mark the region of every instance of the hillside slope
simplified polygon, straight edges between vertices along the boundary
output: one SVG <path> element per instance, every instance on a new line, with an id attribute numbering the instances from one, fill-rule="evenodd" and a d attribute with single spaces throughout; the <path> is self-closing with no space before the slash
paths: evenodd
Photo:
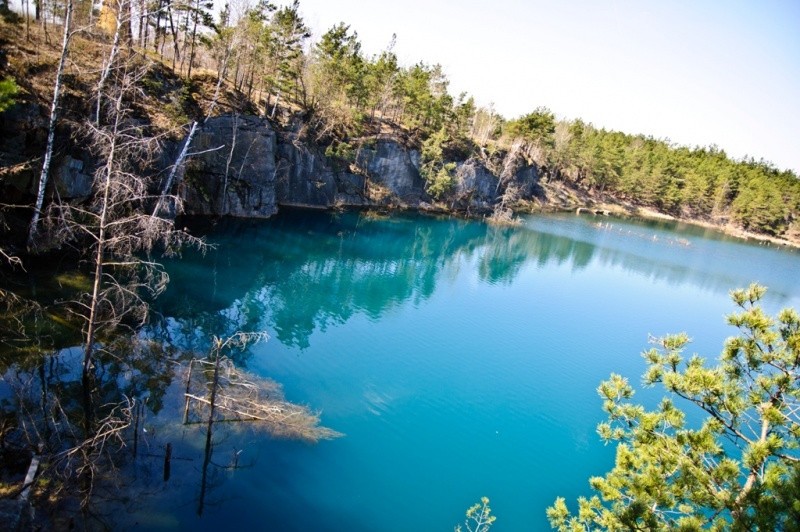
<path id="1" fill-rule="evenodd" d="M 779 173 L 760 163 L 729 163 L 723 154 L 718 167 L 710 167 L 692 151 L 683 154 L 683 166 L 674 162 L 657 141 L 597 130 L 583 124 L 558 124 L 540 110 L 520 119 L 503 123 L 499 133 L 475 135 L 481 110 L 462 111 L 467 104 L 451 101 L 438 129 L 400 117 L 410 114 L 406 103 L 401 114 L 385 105 L 383 112 L 355 113 L 346 120 L 331 119 L 330 109 L 320 103 L 253 93 L 234 79 L 219 79 L 211 69 L 195 68 L 189 77 L 155 52 L 127 47 L 127 66 L 142 70 L 135 96 L 125 99 L 132 119 L 138 121 L 159 147 L 141 171 L 152 174 L 154 192 L 160 190 L 178 158 L 193 121 L 199 124 L 187 158 L 176 173 L 175 189 L 184 200 L 185 213 L 216 216 L 269 217 L 282 205 L 301 205 L 320 208 L 362 207 L 405 208 L 486 216 L 501 222 L 510 222 L 513 212 L 580 209 L 607 214 L 668 217 L 708 224 L 733 233 L 800 245 L 800 183 L 793 174 Z M 50 27 L 49 38 L 35 25 L 27 38 L 23 25 L 0 22 L 0 78 L 12 77 L 20 87 L 15 104 L 0 114 L 0 186 L 6 207 L 3 213 L 9 228 L 2 240 L 20 243 L 40 173 L 55 69 L 61 47 Z M 100 163 L 86 140 L 86 126 L 92 117 L 102 68 L 114 44 L 109 36 L 98 30 L 78 32 L 71 42 L 47 201 L 85 201 L 91 196 L 93 175 Z M 705 174 L 691 182 L 686 172 L 696 173 L 694 158 L 706 165 Z M 620 154 L 629 152 L 647 160 L 635 168 Z M 609 154 L 618 154 L 617 167 L 600 168 L 598 160 L 607 160 Z M 598 152 L 600 143 L 616 144 Z"/>

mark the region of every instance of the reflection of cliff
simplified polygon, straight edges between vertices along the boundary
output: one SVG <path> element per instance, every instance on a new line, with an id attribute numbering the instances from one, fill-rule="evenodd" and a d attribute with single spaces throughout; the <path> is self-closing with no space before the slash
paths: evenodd
<path id="1" fill-rule="evenodd" d="M 592 245 L 520 228 L 498 228 L 475 222 L 456 219 L 436 219 L 418 216 L 378 218 L 356 213 L 332 214 L 299 210 L 285 212 L 273 219 L 264 221 L 223 220 L 210 235 L 210 242 L 216 246 L 204 255 L 191 254 L 167 265 L 171 279 L 168 291 L 158 302 L 161 314 L 177 318 L 184 330 L 202 329 L 206 334 L 221 334 L 235 330 L 253 330 L 269 326 L 282 342 L 305 347 L 311 333 L 332 323 L 342 323 L 358 312 L 376 319 L 389 309 L 404 302 L 425 300 L 434 292 L 437 281 L 462 265 L 463 258 L 476 257 L 481 281 L 510 283 L 524 264 L 534 259 L 539 263 L 571 261 L 577 268 L 587 264 L 593 253 Z"/>
<path id="2" fill-rule="evenodd" d="M 490 283 L 511 283 L 524 265 L 530 261 L 535 261 L 537 265 L 542 266 L 552 262 L 559 264 L 570 262 L 574 269 L 581 269 L 589 263 L 595 251 L 593 244 L 573 240 L 548 233 L 540 233 L 517 227 L 505 228 L 489 228 L 483 247 L 479 265 L 479 275 L 481 279 Z"/>

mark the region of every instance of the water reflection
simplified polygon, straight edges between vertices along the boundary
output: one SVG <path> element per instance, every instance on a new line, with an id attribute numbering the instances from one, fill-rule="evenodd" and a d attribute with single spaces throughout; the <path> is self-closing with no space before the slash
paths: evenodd
<path id="1" fill-rule="evenodd" d="M 532 217 L 527 226 L 535 230 L 546 231 L 581 242 L 589 242 L 596 247 L 594 258 L 602 266 L 620 268 L 624 271 L 674 285 L 690 284 L 704 290 L 725 294 L 731 289 L 746 286 L 755 281 L 770 287 L 770 298 L 781 304 L 788 304 L 794 292 L 795 279 L 799 271 L 800 252 L 794 249 L 750 242 L 705 228 L 681 223 L 658 221 L 626 221 L 608 217 L 580 217 L 562 215 L 544 219 Z"/>
<path id="2" fill-rule="evenodd" d="M 172 280 L 165 295 L 156 302 L 157 318 L 135 339 L 108 346 L 98 361 L 97 395 L 100 403 L 118 403 L 122 397 L 135 398 L 144 418 L 133 426 L 133 450 L 139 444 L 139 455 L 128 466 L 143 494 L 130 500 L 150 497 L 145 526 L 171 518 L 176 506 L 196 507 L 208 524 L 210 505 L 229 498 L 235 470 L 278 448 L 254 477 L 270 479 L 248 493 L 269 493 L 275 507 L 292 507 L 293 519 L 318 507 L 318 516 L 333 511 L 305 490 L 307 477 L 301 466 L 312 454 L 233 432 L 230 422 L 219 424 L 216 465 L 210 460 L 211 446 L 201 432 L 163 421 L 184 409 L 185 380 L 177 370 L 192 353 L 208 354 L 211 337 L 227 337 L 238 331 L 268 330 L 284 345 L 308 348 L 313 333 L 360 316 L 376 323 L 401 306 L 419 306 L 421 320 L 408 326 L 408 338 L 368 321 L 361 342 L 385 334 L 390 339 L 361 358 L 314 357 L 314 364 L 284 372 L 324 388 L 311 404 L 339 414 L 338 423 L 352 423 L 353 455 L 368 456 L 384 425 L 408 437 L 413 431 L 403 432 L 398 413 L 412 406 L 408 397 L 423 397 L 436 413 L 409 410 L 408 420 L 426 419 L 433 432 L 466 411 L 469 417 L 487 401 L 486 419 L 496 424 L 501 410 L 514 418 L 507 426 L 530 428 L 531 419 L 561 419 L 555 403 L 577 412 L 583 408 L 580 389 L 592 393 L 598 377 L 580 372 L 599 348 L 614 353 L 612 319 L 594 325 L 582 317 L 577 331 L 563 325 L 602 298 L 604 306 L 618 289 L 620 306 L 604 312 L 626 326 L 635 319 L 633 305 L 650 294 L 622 294 L 639 276 L 662 284 L 688 285 L 719 294 L 757 280 L 769 286 L 771 298 L 797 306 L 796 278 L 799 253 L 756 246 L 691 228 L 676 233 L 671 225 L 568 216 L 529 217 L 522 227 L 495 227 L 471 221 L 410 215 L 385 218 L 355 213 L 332 214 L 312 211 L 287 211 L 277 218 L 262 222 L 229 220 L 199 228 L 216 247 L 203 255 L 192 253 L 166 264 Z M 79 398 L 80 353 L 67 349 L 22 360 L 0 355 L 0 373 L 22 393 L 0 398 L 17 400 L 39 419 L 44 440 L 55 438 L 50 413 L 55 404 L 51 397 Z M 69 345 L 78 333 L 40 328 L 41 312 L 35 307 L 28 316 L 16 314 L 15 326 L 36 326 L 36 336 L 52 336 L 48 343 Z M 532 280 L 552 283 L 537 296 L 572 299 L 572 304 L 518 308 Z M 359 464 L 347 460 L 347 444 L 314 463 L 358 469 Z M 381 425 L 365 439 L 353 419 L 363 406 L 370 418 L 381 418 Z M 560 432 L 582 442 L 591 441 L 593 421 Z M 460 312 L 463 304 L 465 319 L 423 323 L 431 308 L 454 315 Z M 421 305 L 450 290 L 470 290 L 477 284 L 480 291 L 474 300 L 450 291 L 450 300 Z M 28 278 L 33 293 L 52 295 L 45 274 Z M 560 351 L 565 337 L 585 336 L 588 347 L 573 344 L 567 357 Z M 480 455 L 491 457 L 501 433 L 492 431 Z M 63 400 L 58 407 L 78 420 L 80 402 Z M 373 351 L 391 350 L 390 343 L 404 346 L 370 366 Z M 442 383 L 465 383 L 464 402 L 457 387 L 435 395 Z M 607 290 L 583 298 L 585 288 L 608 282 Z M 14 348 L 18 330 L 8 327 L 0 332 Z M 81 277 L 58 275 L 58 285 L 80 284 Z M 446 442 L 464 426 L 459 427 L 431 440 Z M 543 431 L 549 439 L 562 428 L 554 422 Z M 531 417 L 524 416 L 532 403 L 542 408 Z M 225 492 L 211 493 L 223 480 L 228 485 Z M 580 286 L 577 296 L 560 283 Z M 325 470 L 323 479 L 345 477 Z M 541 389 L 547 392 L 540 399 L 528 392 Z M 510 457 L 515 444 L 496 456 Z M 534 378 L 549 371 L 549 376 L 536 385 Z M 162 467 L 171 455 L 170 475 Z M 462 345 L 456 336 L 466 337 L 477 332 Z M 550 341 L 544 331 L 552 331 L 558 336 Z M 450 474 L 455 475 L 462 466 L 453 464 Z M 628 363 L 615 358 L 615 369 Z M 371 470 L 356 483 L 375 476 Z M 442 344 L 453 348 L 453 353 L 441 351 Z M 160 503 L 161 514 L 148 509 Z M 450 447 L 442 455 L 457 456 Z M 508 307 L 510 314 L 493 313 Z M 560 397 L 554 390 L 570 390 Z M 425 361 L 425 371 L 415 371 Z"/>
<path id="3" fill-rule="evenodd" d="M 765 278 L 763 249 L 726 238 L 707 239 L 703 229 L 674 233 L 674 227 L 660 222 L 625 222 L 608 218 L 584 218 L 571 215 L 529 218 L 524 227 L 496 227 L 473 221 L 412 215 L 385 217 L 350 212 L 337 214 L 289 209 L 270 221 L 223 220 L 213 226 L 198 227 L 216 247 L 203 256 L 193 253 L 167 265 L 172 280 L 166 295 L 158 302 L 161 313 L 173 320 L 164 328 L 180 345 L 192 344 L 193 339 L 237 331 L 269 328 L 283 344 L 306 348 L 312 333 L 361 313 L 376 320 L 390 309 L 407 301 L 416 304 L 432 296 L 440 280 L 454 278 L 461 268 L 475 266 L 478 280 L 492 284 L 511 284 L 525 267 L 565 266 L 575 273 L 595 263 L 675 284 L 691 283 L 705 289 L 723 292 L 756 280 L 769 285 L 777 298 L 790 293 L 791 282 L 779 275 Z M 782 254 L 785 260 L 797 260 L 790 252 Z"/>
<path id="4" fill-rule="evenodd" d="M 510 284 L 524 266 L 535 256 L 539 264 L 571 262 L 577 269 L 586 266 L 593 256 L 594 245 L 518 228 L 499 227 L 458 219 L 436 219 L 418 216 L 400 216 L 382 218 L 356 213 L 329 214 L 316 212 L 290 211 L 273 220 L 265 222 L 222 221 L 209 232 L 209 239 L 216 247 L 204 255 L 192 254 L 167 265 L 171 279 L 168 293 L 158 302 L 161 313 L 174 319 L 176 323 L 165 329 L 185 340 L 239 330 L 257 330 L 267 325 L 284 344 L 305 348 L 313 331 L 350 319 L 357 312 L 376 320 L 388 310 L 407 301 L 416 304 L 430 297 L 441 279 L 454 277 L 459 269 L 475 258 L 479 279 L 486 282 Z"/>

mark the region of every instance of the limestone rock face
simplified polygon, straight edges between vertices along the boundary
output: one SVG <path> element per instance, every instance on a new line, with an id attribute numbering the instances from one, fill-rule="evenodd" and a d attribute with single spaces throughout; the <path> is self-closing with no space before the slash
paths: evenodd
<path id="1" fill-rule="evenodd" d="M 59 196 L 63 199 L 80 199 L 89 197 L 92 191 L 92 184 L 93 180 L 92 176 L 87 173 L 82 160 L 67 155 L 63 158 L 55 169 L 54 177 Z"/>
<path id="2" fill-rule="evenodd" d="M 365 198 L 367 184 L 364 176 L 342 171 L 337 177 L 337 192 L 335 200 L 335 205 L 339 207 L 349 207 L 367 206 L 371 203 Z"/>
<path id="3" fill-rule="evenodd" d="M 513 177 L 513 181 L 519 188 L 522 198 L 527 199 L 534 197 L 539 197 L 543 192 L 540 183 L 540 173 L 538 167 L 534 165 L 524 165 L 516 171 Z"/>
<path id="4" fill-rule="evenodd" d="M 41 160 L 47 136 L 46 110 L 36 104 L 22 104 L 18 103 L 0 114 L 0 195 L 6 203 L 24 203 L 35 194 L 41 169 Z"/>
<path id="5" fill-rule="evenodd" d="M 476 159 L 470 159 L 459 164 L 456 169 L 455 196 L 458 203 L 462 208 L 483 211 L 491 210 L 497 197 L 499 179 L 487 169 L 483 163 Z"/>
<path id="6" fill-rule="evenodd" d="M 195 154 L 187 162 L 181 190 L 186 213 L 200 215 L 227 215 L 241 217 L 265 218 L 277 213 L 276 189 L 276 170 L 277 148 L 276 135 L 267 120 L 252 116 L 223 115 L 209 119 L 203 128 L 194 137 L 190 151 Z"/>
<path id="7" fill-rule="evenodd" d="M 356 162 L 373 182 L 383 186 L 400 200 L 412 204 L 418 204 L 425 196 L 423 180 L 419 173 L 420 159 L 419 151 L 409 150 L 394 140 L 381 140 L 376 143 L 374 148 L 364 148 L 359 152 Z"/>
<path id="8" fill-rule="evenodd" d="M 228 114 L 210 118 L 195 135 L 188 156 L 175 181 L 174 189 L 183 199 L 185 214 L 194 215 L 266 218 L 276 214 L 279 205 L 295 205 L 321 208 L 387 206 L 423 208 L 431 201 L 420 173 L 420 153 L 398 139 L 384 138 L 361 145 L 352 163 L 325 155 L 324 147 L 298 137 L 297 129 L 275 130 L 269 121 L 256 116 Z M 520 150 L 511 150 L 500 163 L 501 173 L 492 172 L 479 156 L 457 162 L 455 187 L 443 202 L 449 209 L 477 213 L 491 211 L 508 186 L 513 183 L 522 199 L 542 195 L 539 168 L 527 161 Z M 34 172 L 21 163 L 30 160 L 32 147 L 38 145 L 44 124 L 37 106 L 20 106 L 0 115 L 0 124 L 13 126 L 17 139 L 3 133 L 0 161 L 12 170 L 18 165 L 22 170 L 5 172 L 1 190 L 9 199 L 22 201 L 33 193 Z M 66 200 L 84 200 L 92 195 L 92 174 L 98 163 L 88 151 L 74 144 L 54 161 L 51 192 Z M 141 171 L 165 177 L 181 149 L 180 143 L 168 143 L 154 165 Z"/>
<path id="9" fill-rule="evenodd" d="M 293 134 L 289 134 L 278 142 L 278 154 L 276 188 L 277 200 L 279 204 L 288 205 L 298 205 L 327 208 L 334 205 L 337 192 L 336 172 L 330 162 L 317 147 L 306 145 L 297 141 Z"/>

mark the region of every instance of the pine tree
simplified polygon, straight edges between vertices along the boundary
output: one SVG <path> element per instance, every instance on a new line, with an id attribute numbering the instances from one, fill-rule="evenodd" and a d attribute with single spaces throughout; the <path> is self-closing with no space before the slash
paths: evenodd
<path id="1" fill-rule="evenodd" d="M 755 284 L 731 294 L 740 312 L 729 315 L 727 322 L 738 329 L 740 334 L 727 340 L 717 365 L 709 365 L 700 356 L 685 357 L 683 352 L 690 339 L 685 333 L 657 339 L 658 346 L 643 354 L 649 366 L 644 376 L 645 385 L 661 385 L 669 393 L 653 411 L 633 402 L 634 389 L 623 376 L 615 375 L 598 387 L 609 420 L 600 424 L 597 431 L 605 442 L 617 442 L 616 466 L 604 476 L 591 478 L 590 485 L 598 495 L 579 499 L 579 513 L 571 515 L 562 497 L 546 512 L 552 526 L 561 531 L 590 530 L 692 530 L 705 529 L 780 530 L 800 524 L 800 400 L 800 315 L 793 309 L 784 309 L 773 319 L 757 304 L 767 289 Z M 695 407 L 704 416 L 701 424 L 690 422 L 676 400 Z"/>

